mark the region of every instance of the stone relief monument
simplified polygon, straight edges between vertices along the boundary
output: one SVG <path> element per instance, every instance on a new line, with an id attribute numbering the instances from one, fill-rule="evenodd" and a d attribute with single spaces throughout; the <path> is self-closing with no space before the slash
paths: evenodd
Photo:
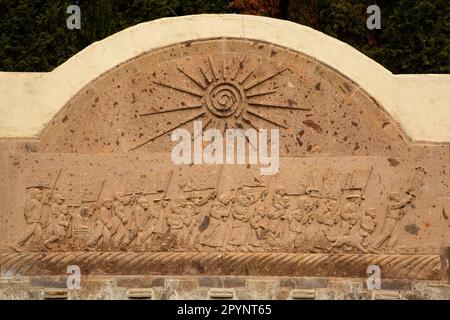
<path id="1" fill-rule="evenodd" d="M 365 277 L 368 264 L 380 265 L 385 278 L 438 280 L 446 277 L 441 255 L 446 245 L 450 212 L 443 199 L 449 195 L 449 148 L 447 144 L 413 142 L 380 104 L 356 84 L 332 68 L 309 56 L 271 43 L 247 39 L 219 38 L 186 42 L 153 50 L 121 64 L 90 83 L 67 103 L 46 127 L 37 139 L 2 139 L 1 144 L 1 273 L 16 275 L 43 275 L 64 274 L 67 265 L 77 265 L 88 275 L 231 275 L 278 276 Z M 258 164 L 234 164 L 174 165 L 170 159 L 172 130 L 183 127 L 193 132 L 194 121 L 202 120 L 203 130 L 216 127 L 224 134 L 226 129 L 279 129 L 280 170 L 274 175 L 261 175 Z"/>

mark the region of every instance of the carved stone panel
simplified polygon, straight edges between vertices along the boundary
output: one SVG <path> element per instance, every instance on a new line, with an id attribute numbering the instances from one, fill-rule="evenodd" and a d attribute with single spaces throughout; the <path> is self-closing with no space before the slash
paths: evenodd
<path id="1" fill-rule="evenodd" d="M 279 275 L 364 277 L 368 265 L 379 265 L 385 278 L 440 279 L 446 275 L 440 254 L 449 243 L 449 145 L 412 142 L 382 107 L 353 82 L 329 67 L 305 55 L 267 43 L 241 39 L 210 39 L 157 49 L 117 66 L 88 85 L 68 102 L 46 127 L 39 138 L 27 140 L 1 139 L 0 178 L 1 273 L 11 275 L 62 274 L 70 264 L 80 265 L 84 274 L 168 274 Z M 203 131 L 214 127 L 223 133 L 229 129 L 279 129 L 279 171 L 273 175 L 261 175 L 259 164 L 174 164 L 170 156 L 172 148 L 171 133 L 178 128 L 187 128 L 195 141 L 194 124 L 201 120 Z"/>

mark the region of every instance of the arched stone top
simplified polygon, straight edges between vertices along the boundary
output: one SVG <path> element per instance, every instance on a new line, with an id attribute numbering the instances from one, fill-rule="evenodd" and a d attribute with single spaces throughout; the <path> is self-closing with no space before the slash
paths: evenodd
<path id="1" fill-rule="evenodd" d="M 449 141 L 450 132 L 448 103 L 450 95 L 447 89 L 450 84 L 450 75 L 394 75 L 380 65 L 348 45 L 313 29 L 293 23 L 270 18 L 240 15 L 199 15 L 182 17 L 161 19 L 137 25 L 113 35 L 88 47 L 51 72 L 47 73 L 0 73 L 0 108 L 2 115 L 0 122 L 0 136 L 9 137 L 28 137 L 37 136 L 56 114 L 75 94 L 100 75 L 128 60 L 158 48 L 175 45 L 179 43 L 220 37 L 249 39 L 269 43 L 305 54 L 338 71 L 374 98 L 405 130 L 413 140 L 426 141 Z M 214 24 L 214 28 L 206 27 Z"/>

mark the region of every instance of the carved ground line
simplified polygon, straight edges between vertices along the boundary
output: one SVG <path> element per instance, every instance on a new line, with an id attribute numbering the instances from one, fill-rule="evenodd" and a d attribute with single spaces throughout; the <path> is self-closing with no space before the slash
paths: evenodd
<path id="1" fill-rule="evenodd" d="M 73 264 L 108 269 L 112 274 L 121 273 L 136 274 L 150 270 L 167 274 L 172 268 L 179 269 L 187 265 L 194 265 L 228 274 L 249 274 L 278 275 L 294 273 L 296 275 L 311 275 L 337 276 L 345 274 L 349 276 L 363 276 L 368 265 L 373 264 L 381 267 L 383 277 L 394 278 L 437 279 L 440 272 L 441 263 L 440 256 L 435 254 L 423 255 L 383 254 L 378 255 L 370 254 L 324 254 L 280 253 L 251 253 L 229 252 L 216 253 L 212 252 L 60 252 L 56 253 L 37 252 L 33 253 L 6 253 L 2 255 L 0 260 L 2 275 L 37 275 L 48 272 L 63 272 L 68 265 Z M 327 271 L 327 269 L 336 270 L 333 272 Z"/>

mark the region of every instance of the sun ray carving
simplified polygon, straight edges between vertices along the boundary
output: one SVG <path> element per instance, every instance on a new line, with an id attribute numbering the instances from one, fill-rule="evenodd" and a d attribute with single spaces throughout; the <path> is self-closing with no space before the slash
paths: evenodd
<path id="1" fill-rule="evenodd" d="M 200 93 L 193 91 L 189 89 L 183 88 L 179 86 L 174 85 L 156 81 L 153 81 L 153 83 L 171 89 L 181 92 L 190 94 L 198 97 L 202 97 L 203 95 L 204 94 Z"/>
<path id="2" fill-rule="evenodd" d="M 233 77 L 232 75 L 231 80 L 235 80 L 237 76 L 243 65 L 244 60 L 246 57 L 245 55 L 241 55 L 241 56 L 237 65 L 238 65 L 235 71 Z"/>
<path id="3" fill-rule="evenodd" d="M 194 83 L 198 86 L 203 89 L 206 89 L 206 86 L 201 83 L 201 82 L 197 80 L 192 76 L 187 73 L 187 72 L 180 68 L 178 66 L 177 69 L 179 71 L 187 77 Z"/>
<path id="4" fill-rule="evenodd" d="M 263 115 L 256 111 L 251 109 L 248 109 L 247 111 L 248 113 L 266 121 L 275 125 L 286 129 L 288 128 L 287 125 L 283 124 L 280 123 L 274 120 L 272 120 Z"/>
<path id="5" fill-rule="evenodd" d="M 165 130 L 160 133 L 153 136 L 147 140 L 139 144 L 132 148 L 131 149 L 131 150 L 135 150 L 141 147 L 158 138 L 192 121 L 205 115 L 205 112 L 202 112 L 180 123 L 175 126 L 171 127 L 170 128 Z"/>
<path id="6" fill-rule="evenodd" d="M 247 93 L 247 98 L 255 97 L 259 96 L 268 95 L 274 93 L 278 92 L 276 91 L 278 90 L 267 90 L 269 91 L 265 91 L 253 93 Z"/>
<path id="7" fill-rule="evenodd" d="M 208 127 L 211 123 L 212 121 L 211 117 L 206 116 L 207 121 L 203 123 L 202 131 L 197 134 L 196 136 L 192 136 L 192 140 L 193 140 L 198 137 L 198 136 L 203 135 L 204 132 Z"/>
<path id="8" fill-rule="evenodd" d="M 196 104 L 198 105 L 179 107 L 175 108 L 166 110 L 162 110 L 153 112 L 143 113 L 139 115 L 141 116 L 147 116 L 159 114 L 174 112 L 186 110 L 197 109 L 202 107 L 204 105 L 200 104 Z"/>
<path id="9" fill-rule="evenodd" d="M 222 57 L 220 61 L 216 58 L 213 59 L 210 55 L 205 56 L 204 62 L 187 72 L 186 68 L 174 67 L 185 81 L 193 84 L 187 87 L 187 83 L 182 85 L 155 80 L 151 82 L 168 90 L 188 94 L 190 103 L 181 102 L 181 106 L 169 109 L 145 112 L 139 115 L 151 120 L 151 116 L 161 114 L 176 112 L 185 112 L 197 109 L 201 112 L 189 117 L 184 121 L 168 128 L 148 139 L 131 149 L 135 150 L 189 122 L 199 118 L 206 120 L 203 124 L 203 129 L 214 127 L 224 130 L 228 127 L 243 128 L 243 124 L 254 129 L 259 129 L 256 119 L 261 120 L 274 126 L 282 128 L 289 128 L 285 119 L 281 119 L 276 115 L 276 120 L 265 111 L 273 109 L 285 109 L 305 111 L 312 109 L 293 105 L 292 101 L 282 102 L 277 94 L 279 86 L 275 86 L 271 84 L 261 87 L 290 69 L 289 67 L 282 67 L 268 73 L 260 72 L 265 66 L 245 68 L 246 63 L 251 61 L 249 56 L 242 54 L 233 58 Z M 264 97 L 275 102 L 263 101 Z M 286 118 L 292 116 L 286 114 Z"/>
<path id="10" fill-rule="evenodd" d="M 276 104 L 268 102 L 250 102 L 249 100 L 248 104 L 252 106 L 259 107 L 278 108 L 285 108 L 297 110 L 300 110 L 307 111 L 312 109 L 310 108 L 294 107 L 290 105 Z"/>

